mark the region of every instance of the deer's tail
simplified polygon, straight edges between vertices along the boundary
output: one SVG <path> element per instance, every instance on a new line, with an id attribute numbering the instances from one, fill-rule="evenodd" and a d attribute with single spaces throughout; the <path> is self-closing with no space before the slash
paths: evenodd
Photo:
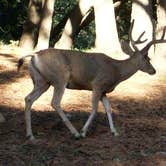
<path id="1" fill-rule="evenodd" d="M 22 65 L 23 65 L 25 57 L 26 58 L 27 57 L 31 57 L 36 55 L 38 54 L 33 53 L 35 54 L 26 55 L 22 57 L 18 60 L 17 67 L 17 71 L 19 72 Z"/>

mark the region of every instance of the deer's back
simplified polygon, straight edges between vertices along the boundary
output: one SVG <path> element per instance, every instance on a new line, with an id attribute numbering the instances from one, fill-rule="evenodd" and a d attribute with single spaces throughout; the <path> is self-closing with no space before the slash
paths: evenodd
<path id="1" fill-rule="evenodd" d="M 108 74 L 108 72 L 110 76 L 111 71 L 109 70 L 114 70 L 114 69 L 113 65 L 111 68 L 111 58 L 108 57 L 103 54 L 95 53 L 86 53 L 75 51 L 64 50 L 52 49 L 48 49 L 38 52 L 38 54 L 35 58 L 36 64 L 40 71 L 45 77 L 48 81 L 52 83 L 56 83 L 62 81 L 67 80 L 67 88 L 74 89 L 84 89 L 91 90 L 94 82 L 97 79 L 101 79 L 104 83 L 104 77 L 107 82 L 109 78 Z"/>

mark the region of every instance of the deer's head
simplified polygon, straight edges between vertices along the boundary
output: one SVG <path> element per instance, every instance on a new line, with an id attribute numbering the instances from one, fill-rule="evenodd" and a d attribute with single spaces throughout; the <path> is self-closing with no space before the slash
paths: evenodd
<path id="1" fill-rule="evenodd" d="M 129 40 L 130 44 L 126 42 L 123 42 L 122 45 L 122 50 L 126 53 L 131 56 L 133 56 L 138 59 L 139 70 L 140 70 L 149 74 L 152 75 L 156 73 L 156 71 L 152 64 L 151 65 L 151 60 L 148 55 L 148 52 L 150 48 L 153 44 L 161 43 L 165 43 L 166 41 L 165 39 L 164 41 L 165 31 L 166 31 L 166 27 L 164 28 L 163 35 L 162 33 L 161 39 L 155 40 L 153 40 L 147 43 L 145 47 L 140 50 L 138 48 L 136 45 L 137 44 L 143 43 L 147 41 L 147 39 L 143 40 L 141 40 L 141 39 L 145 33 L 144 31 L 134 42 L 132 35 L 132 32 L 134 24 L 134 20 L 133 20 L 130 27 L 129 34 Z M 130 45 L 131 43 L 131 47 Z"/>

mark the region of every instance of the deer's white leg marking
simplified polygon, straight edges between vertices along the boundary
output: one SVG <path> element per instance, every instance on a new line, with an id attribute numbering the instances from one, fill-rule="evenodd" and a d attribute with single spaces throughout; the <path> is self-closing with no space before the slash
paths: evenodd
<path id="1" fill-rule="evenodd" d="M 35 139 L 34 138 L 32 131 L 31 120 L 31 107 L 34 101 L 38 99 L 41 95 L 43 93 L 49 88 L 49 85 L 47 84 L 35 84 L 33 91 L 25 98 L 25 113 L 26 129 L 26 136 L 31 138 L 29 139 L 31 140 Z"/>
<path id="2" fill-rule="evenodd" d="M 94 119 L 97 112 L 99 100 L 100 100 L 100 93 L 97 91 L 93 91 L 92 98 L 92 111 L 89 117 L 81 131 L 81 136 L 84 137 L 85 137 L 89 127 L 91 124 L 93 120 Z"/>
<path id="3" fill-rule="evenodd" d="M 118 135 L 118 134 L 114 126 L 111 113 L 112 113 L 111 110 L 111 106 L 109 101 L 107 97 L 105 96 L 103 96 L 101 102 L 102 100 L 103 105 L 107 115 L 109 123 L 110 128 L 112 133 L 116 136 Z"/>
<path id="4" fill-rule="evenodd" d="M 65 86 L 60 86 L 62 87 L 58 86 L 58 88 L 56 85 L 56 89 L 54 86 L 54 93 L 52 101 L 52 107 L 55 108 L 55 109 L 58 113 L 62 119 L 65 124 L 72 134 L 74 134 L 75 137 L 78 138 L 80 137 L 80 135 L 78 131 L 76 129 L 72 124 L 65 114 L 61 108 L 60 104 L 63 94 L 64 94 Z"/>

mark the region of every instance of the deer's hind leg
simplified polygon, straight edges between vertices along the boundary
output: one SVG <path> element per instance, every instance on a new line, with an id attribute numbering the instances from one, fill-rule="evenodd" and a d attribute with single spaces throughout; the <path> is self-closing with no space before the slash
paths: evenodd
<path id="1" fill-rule="evenodd" d="M 28 94 L 25 98 L 25 113 L 26 129 L 26 136 L 31 140 L 35 139 L 34 138 L 32 130 L 31 121 L 31 109 L 33 102 L 39 98 L 49 87 L 50 86 L 45 80 L 39 73 L 39 72 L 35 70 L 31 64 L 30 65 L 29 69 L 31 77 L 33 81 L 34 87 L 31 93 Z"/>

